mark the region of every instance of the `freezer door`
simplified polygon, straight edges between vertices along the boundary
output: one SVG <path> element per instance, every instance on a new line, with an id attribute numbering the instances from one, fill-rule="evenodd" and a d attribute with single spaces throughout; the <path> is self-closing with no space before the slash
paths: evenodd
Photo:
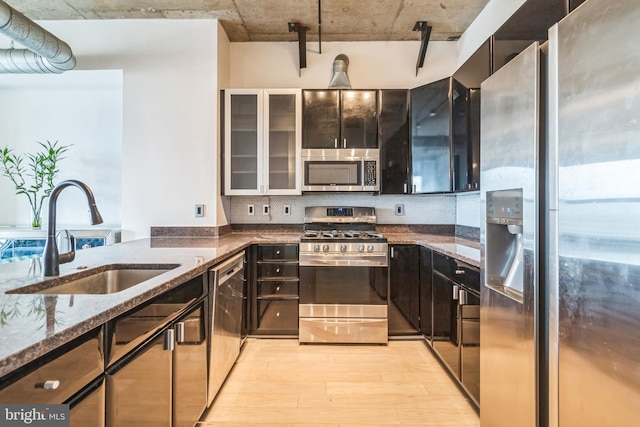
<path id="1" fill-rule="evenodd" d="M 481 238 L 480 381 L 481 422 L 483 426 L 500 427 L 535 427 L 537 423 L 537 387 L 536 383 L 538 290 L 537 253 L 538 219 L 539 122 L 540 52 L 539 45 L 535 43 L 482 83 L 481 114 Z M 508 195 L 490 199 L 489 195 Z"/>
<path id="2" fill-rule="evenodd" d="M 558 235 L 550 242 L 558 245 L 552 249 L 558 254 L 552 265 L 557 269 L 549 275 L 553 278 L 551 319 L 558 319 L 550 328 L 557 341 L 549 346 L 558 350 L 549 360 L 556 363 L 551 390 L 558 389 L 558 395 L 552 400 L 550 425 L 591 427 L 636 426 L 640 417 L 640 263 L 640 192 L 638 185 L 640 160 L 640 8 L 637 0 L 589 0 L 553 28 L 550 34 L 550 57 L 552 109 L 558 111 L 552 124 L 550 153 L 557 152 L 557 200 L 550 201 L 558 210 L 552 212 L 558 224 Z"/>

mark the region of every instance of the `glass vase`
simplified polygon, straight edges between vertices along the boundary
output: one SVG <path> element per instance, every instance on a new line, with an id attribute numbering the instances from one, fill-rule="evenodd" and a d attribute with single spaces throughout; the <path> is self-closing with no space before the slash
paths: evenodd
<path id="1" fill-rule="evenodd" d="M 42 227 L 42 220 L 41 216 L 32 212 L 31 219 L 31 228 L 35 230 L 40 230 Z"/>

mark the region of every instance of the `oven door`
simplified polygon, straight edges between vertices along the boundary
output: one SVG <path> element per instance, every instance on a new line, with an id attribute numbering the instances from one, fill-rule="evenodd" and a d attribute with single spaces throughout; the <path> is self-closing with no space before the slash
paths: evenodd
<path id="1" fill-rule="evenodd" d="M 299 288 L 299 341 L 307 343 L 388 343 L 387 267 L 341 266 L 301 266 L 299 270 L 300 277 Z"/>

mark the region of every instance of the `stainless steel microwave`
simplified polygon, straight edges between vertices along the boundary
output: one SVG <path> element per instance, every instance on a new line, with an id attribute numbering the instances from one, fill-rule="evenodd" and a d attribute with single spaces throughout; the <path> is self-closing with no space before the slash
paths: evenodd
<path id="1" fill-rule="evenodd" d="M 303 169 L 303 191 L 347 191 L 379 191 L 379 175 L 380 158 L 379 149 L 303 149 L 302 153 Z"/>

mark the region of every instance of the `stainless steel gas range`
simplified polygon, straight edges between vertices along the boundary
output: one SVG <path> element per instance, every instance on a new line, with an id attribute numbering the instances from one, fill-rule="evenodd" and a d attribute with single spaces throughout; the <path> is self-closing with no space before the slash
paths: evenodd
<path id="1" fill-rule="evenodd" d="M 301 238 L 299 250 L 300 293 L 299 308 L 299 342 L 304 343 L 367 343 L 386 344 L 388 340 L 387 274 L 388 258 L 388 241 L 376 231 L 375 207 L 306 207 L 305 212 L 305 233 Z"/>

